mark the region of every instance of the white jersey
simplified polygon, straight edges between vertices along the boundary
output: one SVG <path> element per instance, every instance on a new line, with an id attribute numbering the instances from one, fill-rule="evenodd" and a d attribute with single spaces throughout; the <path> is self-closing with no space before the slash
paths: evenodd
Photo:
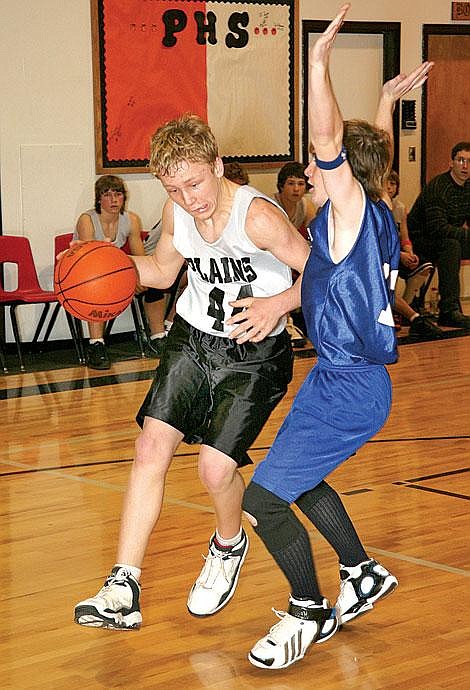
<path id="1" fill-rule="evenodd" d="M 216 336 L 228 337 L 234 326 L 226 324 L 226 320 L 235 313 L 229 302 L 249 296 L 268 297 L 288 289 L 292 283 L 291 269 L 268 251 L 259 249 L 248 237 L 245 230 L 246 215 L 252 200 L 258 196 L 272 203 L 273 201 L 250 186 L 240 186 L 235 194 L 229 220 L 220 238 L 212 243 L 205 241 L 197 230 L 194 218 L 179 206 L 174 203 L 174 246 L 188 263 L 188 285 L 176 304 L 176 311 L 180 316 L 197 329 Z M 286 319 L 284 316 L 269 335 L 277 335 L 285 328 Z"/>

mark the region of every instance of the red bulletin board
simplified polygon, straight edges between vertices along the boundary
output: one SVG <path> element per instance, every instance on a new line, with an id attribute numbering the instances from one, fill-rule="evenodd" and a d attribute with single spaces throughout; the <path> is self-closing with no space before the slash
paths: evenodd
<path id="1" fill-rule="evenodd" d="M 298 146 L 297 85 L 298 77 L 296 28 L 297 24 L 297 0 L 276 0 L 269 2 L 248 2 L 185 0 L 91 0 L 96 158 L 96 172 L 147 172 L 150 138 L 159 125 L 186 112 L 196 113 L 209 122 L 219 143 L 220 152 L 226 161 L 237 160 L 254 167 L 266 167 L 297 158 Z"/>

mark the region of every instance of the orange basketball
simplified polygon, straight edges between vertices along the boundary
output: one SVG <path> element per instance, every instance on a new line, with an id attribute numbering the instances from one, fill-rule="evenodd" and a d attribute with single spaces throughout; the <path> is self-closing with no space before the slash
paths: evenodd
<path id="1" fill-rule="evenodd" d="M 100 241 L 89 241 L 71 247 L 56 264 L 54 275 L 54 288 L 59 301 L 70 314 L 82 320 L 99 322 L 113 319 L 121 313 L 130 303 L 133 298 L 136 286 L 137 274 L 132 260 L 120 249 L 108 242 Z"/>

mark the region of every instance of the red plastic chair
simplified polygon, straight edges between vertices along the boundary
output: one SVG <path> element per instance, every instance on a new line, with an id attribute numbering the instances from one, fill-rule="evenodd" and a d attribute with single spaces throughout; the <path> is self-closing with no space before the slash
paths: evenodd
<path id="1" fill-rule="evenodd" d="M 5 235 L 0 237 L 0 269 L 5 264 L 9 263 L 17 265 L 18 284 L 16 290 L 5 290 L 4 286 L 0 284 L 0 305 L 9 306 L 11 323 L 16 345 L 21 372 L 25 370 L 22 354 L 21 341 L 16 315 L 16 310 L 18 306 L 26 304 L 44 304 L 32 342 L 33 346 L 37 343 L 51 304 L 59 304 L 55 292 L 42 289 L 39 283 L 29 240 L 27 237 Z M 81 360 L 76 335 L 71 317 L 67 314 L 68 321 L 72 337 L 79 361 Z"/>

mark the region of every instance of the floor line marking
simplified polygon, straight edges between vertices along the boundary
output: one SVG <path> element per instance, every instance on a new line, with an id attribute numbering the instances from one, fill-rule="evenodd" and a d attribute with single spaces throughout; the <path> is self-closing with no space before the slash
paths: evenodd
<path id="1" fill-rule="evenodd" d="M 470 571 L 449 566 L 435 562 L 409 556 L 371 546 L 365 546 L 366 551 L 421 566 L 467 577 L 470 576 Z M 123 493 L 126 487 L 106 482 L 68 474 L 65 475 L 58 470 L 47 470 L 48 473 L 61 479 L 71 480 L 116 491 Z M 169 497 L 165 497 L 163 502 L 168 505 L 182 507 L 208 513 L 215 513 L 214 509 L 210 506 L 205 506 Z M 9 462 L 13 465 L 27 467 L 25 464 Z"/>
<path id="2" fill-rule="evenodd" d="M 44 472 L 60 479 L 71 480 L 77 482 L 124 493 L 126 489 L 126 486 L 118 485 L 102 480 L 98 480 L 85 477 L 82 477 L 71 474 L 65 474 L 59 470 L 47 469 Z M 171 505 L 175 505 L 197 510 L 203 512 L 215 513 L 212 507 L 194 503 L 170 497 L 164 497 L 164 503 Z M 28 466 L 22 463 L 10 461 L 6 461 L 5 463 L 13 466 L 27 468 Z"/>
<path id="3" fill-rule="evenodd" d="M 366 551 L 375 553 L 380 555 L 425 567 L 463 576 L 468 577 L 470 576 L 470 571 L 468 570 L 457 568 L 439 563 L 402 554 L 382 549 L 372 546 L 365 546 Z"/>

